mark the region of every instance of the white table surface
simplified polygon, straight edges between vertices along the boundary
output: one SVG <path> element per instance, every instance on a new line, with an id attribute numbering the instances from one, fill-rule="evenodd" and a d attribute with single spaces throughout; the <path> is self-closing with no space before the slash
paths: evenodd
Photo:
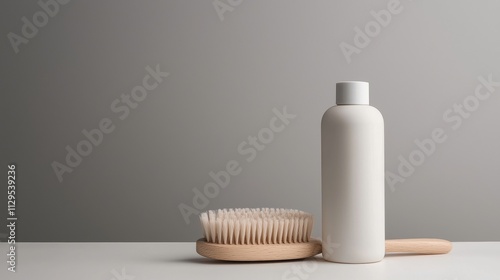
<path id="1" fill-rule="evenodd" d="M 195 242 L 183 243 L 17 243 L 17 273 L 7 271 L 7 263 L 3 260 L 0 275 L 0 279 L 47 280 L 63 279 L 74 280 L 84 279 L 121 280 L 184 279 L 250 279 L 254 280 L 267 279 L 278 280 L 283 279 L 298 280 L 311 279 L 417 279 L 422 280 L 437 279 L 441 280 L 492 279 L 500 279 L 500 242 L 453 242 L 453 249 L 449 254 L 429 256 L 405 255 L 390 255 L 380 262 L 372 264 L 341 264 L 326 262 L 319 255 L 309 260 L 250 263 L 221 262 L 207 259 L 198 255 L 195 251 Z M 4 260 L 6 260 L 7 244 L 1 242 L 0 247 Z"/>

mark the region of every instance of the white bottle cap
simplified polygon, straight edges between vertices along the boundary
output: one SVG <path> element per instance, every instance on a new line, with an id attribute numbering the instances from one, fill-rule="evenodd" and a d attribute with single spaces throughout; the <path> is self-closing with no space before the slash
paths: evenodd
<path id="1" fill-rule="evenodd" d="M 336 105 L 350 104 L 369 105 L 369 83 L 360 81 L 344 81 L 336 83 Z"/>

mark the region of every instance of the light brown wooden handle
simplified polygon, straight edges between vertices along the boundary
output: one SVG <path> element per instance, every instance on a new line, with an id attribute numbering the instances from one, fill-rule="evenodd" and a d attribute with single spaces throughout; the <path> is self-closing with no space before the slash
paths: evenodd
<path id="1" fill-rule="evenodd" d="M 201 255 L 212 259 L 232 261 L 266 261 L 277 260 L 300 259 L 306 258 L 321 253 L 322 249 L 322 244 L 320 240 L 311 239 L 309 242 L 302 243 L 282 244 L 244 245 L 233 245 L 210 243 L 203 238 L 196 241 L 196 251 Z M 437 254 L 443 254 L 447 253 L 451 250 L 452 246 L 450 241 L 439 239 L 431 239 L 422 238 L 418 239 L 394 239 L 385 241 L 385 249 L 386 253 L 396 253 Z"/>
<path id="2" fill-rule="evenodd" d="M 391 253 L 395 252 L 402 253 L 431 254 L 446 254 L 452 249 L 452 245 L 450 241 L 441 239 L 421 238 L 414 239 L 398 239 L 386 240 L 386 253 Z"/>

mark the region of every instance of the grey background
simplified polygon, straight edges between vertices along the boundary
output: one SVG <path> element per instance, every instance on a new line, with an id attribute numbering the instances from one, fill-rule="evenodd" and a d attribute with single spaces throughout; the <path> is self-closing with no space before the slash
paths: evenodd
<path id="1" fill-rule="evenodd" d="M 442 118 L 444 112 L 474 92 L 479 76 L 493 75 L 493 80 L 500 81 L 500 1 L 401 1 L 402 11 L 348 64 L 338 46 L 342 41 L 353 45 L 354 27 L 364 27 L 372 18 L 369 11 L 385 9 L 389 1 L 244 1 L 220 20 L 211 1 L 74 1 L 60 7 L 60 12 L 15 54 L 6 35 L 10 32 L 21 34 L 22 16 L 30 18 L 41 9 L 34 1 L 6 1 L 0 7 L 1 61 L 1 159 L 6 183 L 6 163 L 17 163 L 18 241 L 193 241 L 202 235 L 196 218 L 186 225 L 178 208 L 180 203 L 191 203 L 194 188 L 202 189 L 211 179 L 208 172 L 222 170 L 230 159 L 240 161 L 243 171 L 209 203 L 207 209 L 230 207 L 286 207 L 310 211 L 320 222 L 320 120 L 324 111 L 334 104 L 335 81 L 362 80 L 371 82 L 371 103 L 384 114 L 386 126 L 386 171 L 396 172 L 399 154 L 406 157 L 416 146 L 412 141 L 429 137 L 434 128 L 442 127 L 449 137 L 406 181 L 386 190 L 387 238 L 420 237 L 438 237 L 458 241 L 500 241 L 500 187 L 500 125 L 500 89 L 494 93 L 455 131 Z M 66 144 L 74 147 L 83 139 L 82 130 L 96 128 L 102 118 L 110 118 L 117 127 L 60 183 L 51 166 L 52 161 L 64 162 Z M 110 109 L 111 102 L 141 83 L 146 66 L 157 66 L 170 74 L 123 122 Z M 269 125 L 273 108 L 281 108 L 298 116 L 250 163 L 236 150 L 239 144 Z M 1 190 L 1 225 L 6 219 L 6 187 Z M 320 236 L 320 226 L 317 222 L 313 235 Z M 0 233 L 7 233 L 3 225 Z"/>

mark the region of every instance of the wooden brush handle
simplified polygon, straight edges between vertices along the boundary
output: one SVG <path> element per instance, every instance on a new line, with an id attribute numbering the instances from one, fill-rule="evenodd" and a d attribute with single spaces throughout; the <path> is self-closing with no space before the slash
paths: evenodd
<path id="1" fill-rule="evenodd" d="M 322 252 L 322 244 L 320 240 L 311 239 L 309 242 L 302 243 L 282 244 L 243 245 L 231 245 L 211 243 L 202 238 L 196 242 L 196 251 L 201 255 L 213 259 L 231 261 L 265 261 L 280 260 L 301 259 L 314 256 Z M 428 239 L 422 238 L 420 239 L 394 239 L 385 241 L 385 249 L 386 253 L 392 253 L 396 252 L 401 253 L 432 254 L 444 254 L 449 252 L 452 246 L 450 241 L 439 239 Z"/>
<path id="2" fill-rule="evenodd" d="M 446 254 L 452 249 L 452 245 L 450 241 L 441 239 L 421 238 L 415 239 L 398 239 L 386 240 L 385 245 L 386 249 L 386 253 L 391 253 L 395 252 L 402 253 L 431 254 Z"/>

